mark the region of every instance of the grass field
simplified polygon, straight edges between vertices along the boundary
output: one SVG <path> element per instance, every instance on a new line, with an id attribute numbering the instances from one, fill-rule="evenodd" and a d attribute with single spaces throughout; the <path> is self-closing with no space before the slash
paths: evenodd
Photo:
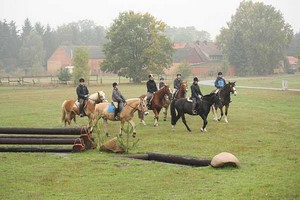
<path id="1" fill-rule="evenodd" d="M 300 92 L 238 89 L 238 96 L 232 98 L 233 102 L 230 106 L 228 119 L 229 123 L 213 121 L 210 113 L 206 133 L 201 133 L 202 120 L 198 117 L 187 116 L 187 121 L 193 131 L 189 134 L 180 120 L 176 126 L 175 131 L 171 131 L 170 116 L 166 122 L 159 120 L 159 127 L 153 127 L 153 113 L 146 117 L 147 126 L 139 125 L 136 117 L 137 129 L 137 136 L 140 140 L 136 148 L 132 149 L 129 153 L 157 152 L 206 158 L 210 159 L 215 155 L 224 151 L 232 153 L 240 160 L 241 165 L 239 169 L 234 168 L 216 169 L 209 167 L 199 168 L 120 158 L 115 157 L 114 154 L 102 153 L 97 150 L 76 154 L 26 153 L 0 153 L 0 199 L 179 199 L 300 199 L 300 157 L 300 137 L 299 133 L 300 125 L 299 108 Z M 49 87 L 38 86 L 34 87 L 10 87 L 0 86 L 0 126 L 47 127 L 60 127 L 61 102 L 66 99 L 75 99 L 75 86 Z M 127 98 L 136 97 L 145 92 L 145 85 L 137 85 L 121 84 L 119 88 Z M 111 96 L 111 85 L 89 86 L 90 92 L 104 90 L 109 100 Z M 118 133 L 119 124 L 115 122 L 110 122 L 108 127 L 112 136 Z M 201 86 L 202 92 L 207 94 L 214 88 Z M 78 118 L 79 124 L 87 125 L 87 118 Z M 101 135 L 105 140 L 109 139 Z"/>

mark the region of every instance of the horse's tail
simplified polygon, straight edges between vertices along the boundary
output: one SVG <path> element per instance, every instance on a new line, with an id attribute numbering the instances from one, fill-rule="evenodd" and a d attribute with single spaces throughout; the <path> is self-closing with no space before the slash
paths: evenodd
<path id="1" fill-rule="evenodd" d="M 65 100 L 62 105 L 62 111 L 61 122 L 64 123 L 66 118 L 65 119 L 66 115 L 65 106 L 66 100 Z"/>
<path id="2" fill-rule="evenodd" d="M 171 119 L 171 124 L 174 125 L 175 125 L 176 121 L 175 123 L 176 116 L 176 112 L 175 107 L 176 100 L 172 100 L 171 103 L 170 107 Z"/>

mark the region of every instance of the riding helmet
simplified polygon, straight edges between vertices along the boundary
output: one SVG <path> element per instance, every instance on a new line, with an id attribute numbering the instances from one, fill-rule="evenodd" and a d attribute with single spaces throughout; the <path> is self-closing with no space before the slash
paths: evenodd
<path id="1" fill-rule="evenodd" d="M 81 79 L 80 77 L 79 82 L 85 82 L 85 81 L 82 77 Z"/>
<path id="2" fill-rule="evenodd" d="M 118 84 L 119 83 L 115 82 L 111 85 L 114 87 L 118 85 Z"/>
<path id="3" fill-rule="evenodd" d="M 181 76 L 181 73 L 178 73 L 177 76 Z"/>
<path id="4" fill-rule="evenodd" d="M 163 76 L 162 78 L 161 76 L 160 80 L 164 80 Z"/>
<path id="5" fill-rule="evenodd" d="M 194 80 L 195 81 L 199 81 L 197 77 L 194 77 L 193 81 Z"/>
<path id="6" fill-rule="evenodd" d="M 154 74 L 149 74 L 148 78 L 149 76 L 149 78 L 154 76 L 152 75 Z"/>
<path id="7" fill-rule="evenodd" d="M 218 72 L 218 75 L 222 75 L 222 72 Z"/>

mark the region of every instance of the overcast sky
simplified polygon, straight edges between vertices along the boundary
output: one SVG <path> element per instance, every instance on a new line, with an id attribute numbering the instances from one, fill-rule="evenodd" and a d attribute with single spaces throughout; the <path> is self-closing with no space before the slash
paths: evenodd
<path id="1" fill-rule="evenodd" d="M 163 21 L 170 26 L 180 27 L 193 26 L 198 30 L 204 30 L 210 33 L 213 39 L 219 32 L 220 28 L 226 26 L 226 22 L 230 21 L 231 16 L 235 14 L 236 10 L 239 6 L 240 0 L 80 0 L 0 0 L 0 20 L 15 21 L 20 29 L 23 24 L 27 16 L 32 23 L 39 22 L 43 25 L 49 24 L 54 28 L 65 23 L 76 22 L 85 19 L 93 20 L 98 25 L 108 27 L 113 23 L 113 19 L 117 18 L 120 12 L 132 10 L 136 12 L 149 13 L 159 20 Z M 263 2 L 272 5 L 277 9 L 281 11 L 284 17 L 285 21 L 291 25 L 295 33 L 300 31 L 300 0 L 254 0 Z"/>

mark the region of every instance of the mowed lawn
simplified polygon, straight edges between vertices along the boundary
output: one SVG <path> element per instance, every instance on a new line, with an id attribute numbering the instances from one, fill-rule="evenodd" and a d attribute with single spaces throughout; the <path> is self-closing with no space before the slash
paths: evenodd
<path id="1" fill-rule="evenodd" d="M 70 154 L 36 153 L 0 153 L 0 199 L 179 199 L 300 199 L 300 134 L 300 96 L 300 92 L 242 89 L 238 89 L 238 95 L 231 97 L 233 101 L 230 106 L 228 119 L 229 123 L 213 121 L 211 112 L 208 118 L 208 133 L 201 133 L 202 120 L 198 117 L 186 116 L 186 120 L 193 132 L 188 132 L 180 119 L 174 131 L 171 130 L 170 115 L 165 123 L 160 113 L 159 127 L 153 127 L 153 113 L 146 117 L 146 126 L 139 124 L 136 117 L 138 145 L 128 153 L 135 153 L 156 152 L 205 158 L 210 159 L 217 154 L 224 151 L 234 154 L 240 160 L 241 168 L 235 168 L 215 169 L 211 167 L 204 167 L 200 168 L 128 159 L 115 157 L 116 154 L 102 153 L 97 150 L 82 153 Z M 44 86 L 28 87 L 24 86 L 14 87 L 0 86 L 0 126 L 33 127 L 60 127 L 61 105 L 64 99 L 76 99 L 75 86 Z M 126 98 L 136 97 L 146 92 L 145 85 L 122 84 L 118 86 Z M 110 101 L 112 88 L 110 85 L 88 86 L 91 93 L 101 90 L 105 92 Z M 115 122 L 110 122 L 108 127 L 111 135 L 108 139 L 100 132 L 101 140 L 108 140 L 118 133 L 119 123 Z M 87 125 L 87 118 L 78 118 L 78 124 Z M 208 94 L 213 88 L 201 86 L 203 93 Z"/>

